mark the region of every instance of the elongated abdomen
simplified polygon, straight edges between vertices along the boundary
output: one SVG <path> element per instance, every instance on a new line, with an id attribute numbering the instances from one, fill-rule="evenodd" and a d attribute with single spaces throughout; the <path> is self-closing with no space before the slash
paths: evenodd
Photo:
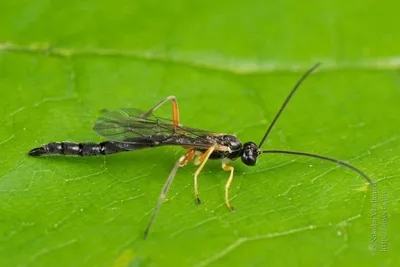
<path id="1" fill-rule="evenodd" d="M 83 143 L 65 142 L 54 142 L 46 144 L 41 147 L 35 148 L 28 152 L 30 156 L 47 156 L 54 155 L 77 156 L 93 156 L 111 154 L 121 152 L 134 150 L 149 147 L 142 144 L 137 144 L 118 142 L 108 141 L 100 143 L 87 142 Z"/>

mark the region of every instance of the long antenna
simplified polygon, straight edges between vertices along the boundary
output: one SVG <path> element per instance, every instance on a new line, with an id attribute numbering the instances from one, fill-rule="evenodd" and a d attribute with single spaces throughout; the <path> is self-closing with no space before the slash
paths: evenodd
<path id="1" fill-rule="evenodd" d="M 320 155 L 313 154 L 305 152 L 290 151 L 284 150 L 265 150 L 261 152 L 264 153 L 275 153 L 288 154 L 304 156 L 312 157 L 316 158 L 333 162 L 346 167 L 360 174 L 369 184 L 374 185 L 374 184 L 370 178 L 363 172 L 357 168 L 343 161 L 328 157 Z"/>
<path id="2" fill-rule="evenodd" d="M 283 104 L 275 117 L 267 130 L 260 143 L 258 146 L 260 149 L 263 144 L 273 127 L 280 116 L 282 112 L 298 88 L 307 77 L 321 64 L 319 63 L 316 64 L 306 72 L 296 84 L 288 96 Z"/>

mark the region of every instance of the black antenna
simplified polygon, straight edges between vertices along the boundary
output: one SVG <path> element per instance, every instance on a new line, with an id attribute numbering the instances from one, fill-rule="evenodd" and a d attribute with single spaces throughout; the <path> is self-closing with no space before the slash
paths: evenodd
<path id="1" fill-rule="evenodd" d="M 290 100 L 291 98 L 298 88 L 307 77 L 321 64 L 319 63 L 317 63 L 304 74 L 294 87 L 288 96 L 283 104 L 275 117 L 267 130 L 260 143 L 258 146 L 260 149 L 263 144 L 273 127 L 280 116 L 282 112 Z"/>
<path id="2" fill-rule="evenodd" d="M 328 157 L 320 155 L 313 154 L 305 152 L 290 151 L 284 150 L 265 150 L 261 152 L 264 153 L 273 153 L 288 154 L 304 156 L 312 157 L 316 158 L 333 162 L 346 167 L 360 174 L 369 184 L 374 185 L 374 184 L 370 178 L 363 172 L 357 168 L 343 161 Z"/>

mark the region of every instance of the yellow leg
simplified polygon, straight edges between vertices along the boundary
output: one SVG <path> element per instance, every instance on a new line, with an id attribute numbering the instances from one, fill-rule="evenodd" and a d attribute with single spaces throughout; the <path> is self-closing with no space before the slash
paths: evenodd
<path id="1" fill-rule="evenodd" d="M 200 164 L 194 175 L 194 184 L 195 196 L 198 204 L 201 204 L 201 202 L 199 198 L 198 187 L 198 176 L 202 169 L 212 153 L 215 149 L 215 148 L 216 147 L 212 146 L 203 154 L 197 159 L 195 163 Z"/>
<path id="2" fill-rule="evenodd" d="M 235 209 L 230 205 L 229 200 L 229 188 L 233 179 L 234 168 L 232 166 L 228 166 L 224 163 L 223 162 L 222 167 L 225 171 L 230 171 L 230 175 L 228 180 L 225 186 L 225 201 L 227 206 L 231 211 L 235 211 Z"/>
<path id="3" fill-rule="evenodd" d="M 166 102 L 169 101 L 173 102 L 172 103 L 173 126 L 179 126 L 179 111 L 178 104 L 177 100 L 175 96 L 169 96 L 157 104 L 146 113 L 142 116 L 145 118 L 149 117 L 153 113 L 161 106 Z"/>

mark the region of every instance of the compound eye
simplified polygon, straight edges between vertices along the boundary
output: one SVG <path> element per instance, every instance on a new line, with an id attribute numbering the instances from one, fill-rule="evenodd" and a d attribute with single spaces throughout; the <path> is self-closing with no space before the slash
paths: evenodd
<path id="1" fill-rule="evenodd" d="M 243 154 L 241 155 L 241 159 L 244 164 L 249 166 L 253 166 L 256 164 L 258 155 L 258 148 L 254 143 L 248 142 L 250 143 L 245 143 L 243 147 Z"/>
<path id="2" fill-rule="evenodd" d="M 242 162 L 246 165 L 250 166 L 254 166 L 256 164 L 257 160 L 257 158 L 256 158 L 251 155 L 249 155 L 243 154 L 241 157 Z"/>

